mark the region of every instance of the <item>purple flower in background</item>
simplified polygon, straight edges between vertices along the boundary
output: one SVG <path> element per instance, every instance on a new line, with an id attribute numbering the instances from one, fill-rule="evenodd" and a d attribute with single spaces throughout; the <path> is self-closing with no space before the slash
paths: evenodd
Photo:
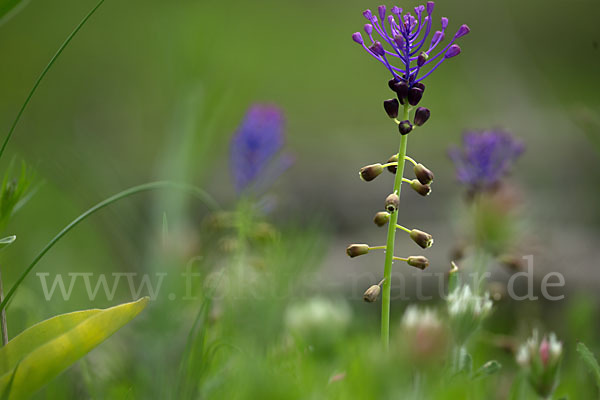
<path id="1" fill-rule="evenodd" d="M 230 151 L 232 173 L 236 189 L 239 193 L 255 182 L 284 145 L 284 119 L 282 111 L 277 106 L 256 104 L 250 107 L 232 139 Z"/>
<path id="2" fill-rule="evenodd" d="M 471 29 L 466 25 L 462 25 L 447 44 L 433 56 L 432 54 L 445 37 L 448 20 L 445 16 L 441 18 L 441 30 L 437 30 L 430 36 L 433 20 L 434 2 L 429 1 L 425 6 L 421 5 L 414 8 L 414 15 L 409 12 L 403 14 L 403 10 L 398 7 L 392 7 L 390 15 L 386 16 L 386 7 L 382 5 L 378 7 L 379 20 L 369 9 L 362 13 L 369 23 L 365 24 L 364 30 L 371 44 L 366 44 L 361 34 L 357 32 L 352 35 L 353 40 L 362 46 L 371 55 L 387 67 L 396 81 L 404 81 L 411 87 L 428 76 L 447 59 L 460 54 L 461 50 L 459 46 L 454 44 L 455 40 L 469 33 Z M 376 40 L 373 36 L 373 31 L 381 38 L 382 42 Z M 392 50 L 385 50 L 384 44 Z M 418 77 L 425 69 L 427 72 Z"/>
<path id="3" fill-rule="evenodd" d="M 524 147 L 522 142 L 515 139 L 508 133 L 500 131 L 486 131 L 482 132 L 468 132 L 463 137 L 463 148 L 450 148 L 449 155 L 455 165 L 457 178 L 460 182 L 470 186 L 471 190 L 484 190 L 493 188 L 499 182 L 523 151 Z"/>

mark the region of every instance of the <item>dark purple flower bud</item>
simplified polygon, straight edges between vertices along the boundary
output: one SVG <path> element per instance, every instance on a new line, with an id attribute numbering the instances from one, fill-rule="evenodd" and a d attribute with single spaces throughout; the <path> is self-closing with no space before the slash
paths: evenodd
<path id="1" fill-rule="evenodd" d="M 426 5 L 428 15 L 430 15 L 432 14 L 434 9 L 435 3 L 431 1 L 427 2 L 427 7 Z"/>
<path id="2" fill-rule="evenodd" d="M 460 54 L 461 50 L 460 46 L 459 46 L 455 44 L 451 46 L 450 47 L 445 54 L 445 58 L 451 58 Z"/>
<path id="3" fill-rule="evenodd" d="M 405 135 L 411 132 L 413 128 L 413 125 L 408 120 L 404 120 L 403 122 L 402 120 L 398 126 L 399 128 L 399 132 L 403 135 Z"/>
<path id="4" fill-rule="evenodd" d="M 425 185 L 421 183 L 416 179 L 415 179 L 411 181 L 410 185 L 413 190 L 414 190 L 422 196 L 426 196 L 430 194 L 431 192 L 431 188 L 429 185 Z"/>
<path id="5" fill-rule="evenodd" d="M 364 42 L 362 37 L 360 33 L 358 32 L 354 32 L 356 33 L 352 34 L 352 39 L 357 43 L 362 45 Z"/>
<path id="6" fill-rule="evenodd" d="M 418 268 L 422 270 L 426 269 L 429 265 L 429 261 L 426 257 L 422 256 L 409 256 L 407 260 L 408 265 Z"/>
<path id="7" fill-rule="evenodd" d="M 428 248 L 432 246 L 434 241 L 432 235 L 429 234 L 425 232 L 415 229 L 413 229 L 410 233 L 409 235 L 411 239 L 423 249 Z"/>
<path id="8" fill-rule="evenodd" d="M 399 208 L 399 204 L 400 200 L 398 195 L 394 193 L 392 193 L 386 198 L 385 203 L 385 208 L 389 213 L 393 213 L 394 212 Z"/>
<path id="9" fill-rule="evenodd" d="M 352 258 L 369 253 L 369 245 L 365 244 L 353 244 L 349 246 L 348 246 L 346 250 L 347 255 Z"/>
<path id="10" fill-rule="evenodd" d="M 433 172 L 428 169 L 423 165 L 419 163 L 419 164 L 415 165 L 413 170 L 416 176 L 420 183 L 424 185 L 428 185 L 432 183 L 434 178 L 434 176 Z"/>
<path id="11" fill-rule="evenodd" d="M 421 82 L 415 82 L 412 86 L 420 89 L 424 92 L 425 90 L 425 85 Z"/>
<path id="12" fill-rule="evenodd" d="M 380 5 L 378 8 L 379 15 L 382 22 L 383 24 L 385 18 L 386 10 L 386 6 L 384 5 Z"/>
<path id="13" fill-rule="evenodd" d="M 359 175 L 362 180 L 368 182 L 373 180 L 383 172 L 383 167 L 380 163 L 376 163 L 376 164 L 369 165 L 361 168 L 359 172 Z"/>
<path id="14" fill-rule="evenodd" d="M 371 35 L 373 30 L 373 26 L 370 24 L 365 24 L 364 27 L 365 32 L 370 36 Z"/>
<path id="15" fill-rule="evenodd" d="M 404 104 L 403 98 L 404 100 L 408 95 L 409 88 L 407 83 L 404 81 L 398 81 L 394 79 L 393 79 L 388 82 L 389 87 L 397 94 L 401 104 Z"/>
<path id="16" fill-rule="evenodd" d="M 421 99 L 424 91 L 416 87 L 413 87 L 409 90 L 408 95 L 408 101 L 410 105 L 415 106 L 419 103 Z"/>
<path id="17" fill-rule="evenodd" d="M 442 17 L 441 20 L 442 29 L 445 30 L 447 28 L 448 24 L 448 18 L 444 17 Z M 364 16 L 364 13 L 363 14 Z"/>
<path id="18" fill-rule="evenodd" d="M 418 67 L 422 67 L 425 63 L 427 61 L 428 57 L 427 53 L 423 52 L 421 52 L 418 57 L 417 59 L 417 63 Z"/>
<path id="19" fill-rule="evenodd" d="M 455 38 L 459 38 L 466 35 L 470 32 L 470 28 L 465 24 L 463 24 L 459 29 L 455 35 Z"/>
<path id="20" fill-rule="evenodd" d="M 418 107 L 415 112 L 414 119 L 413 121 L 415 126 L 422 126 L 430 117 L 430 110 L 426 108 L 422 107 Z"/>
<path id="21" fill-rule="evenodd" d="M 374 218 L 374 222 L 378 227 L 382 227 L 388 223 L 390 216 L 391 215 L 387 212 L 384 211 L 376 213 L 376 214 Z"/>
<path id="22" fill-rule="evenodd" d="M 405 41 L 403 36 L 399 34 L 396 34 L 393 39 L 396 45 L 401 49 L 403 49 L 405 44 Z"/>
<path id="23" fill-rule="evenodd" d="M 402 81 L 395 85 L 396 90 L 395 90 L 401 103 L 404 104 L 403 99 L 407 99 L 409 92 L 409 88 L 408 84 L 404 81 Z"/>
<path id="24" fill-rule="evenodd" d="M 363 16 L 368 20 L 371 21 L 373 16 L 372 17 L 372 13 L 370 9 L 368 9 L 363 12 Z"/>
<path id="25" fill-rule="evenodd" d="M 399 109 L 399 103 L 397 99 L 390 99 L 385 101 L 384 102 L 384 108 L 386 112 L 390 118 L 397 118 Z"/>
<path id="26" fill-rule="evenodd" d="M 398 162 L 398 154 L 395 154 L 389 158 L 386 163 Z M 388 171 L 395 174 L 397 170 L 397 166 L 396 165 L 392 165 L 387 167 Z"/>
<path id="27" fill-rule="evenodd" d="M 381 43 L 382 42 L 376 41 L 369 49 L 375 54 L 379 56 L 383 56 L 385 55 L 385 51 Z"/>

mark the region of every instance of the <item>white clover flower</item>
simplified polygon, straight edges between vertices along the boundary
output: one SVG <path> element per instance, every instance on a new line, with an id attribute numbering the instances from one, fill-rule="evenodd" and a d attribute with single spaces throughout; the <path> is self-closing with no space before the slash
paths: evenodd
<path id="1" fill-rule="evenodd" d="M 477 295 L 473 293 L 468 285 L 460 287 L 448 295 L 447 302 L 448 312 L 455 339 L 460 345 L 464 344 L 473 332 L 477 330 L 481 323 L 491 312 L 492 302 L 489 298 L 489 292 L 482 296 Z"/>
<path id="2" fill-rule="evenodd" d="M 558 341 L 554 333 L 543 337 L 540 342 L 538 334 L 534 329 L 531 337 L 519 348 L 516 357 L 517 362 L 529 376 L 529 381 L 535 391 L 541 396 L 545 398 L 549 397 L 554 391 L 558 383 L 558 374 L 560 362 L 562 355 L 562 343 Z"/>
<path id="3" fill-rule="evenodd" d="M 439 360 L 443 358 L 447 351 L 448 336 L 446 327 L 436 311 L 432 309 L 424 308 L 424 309 L 411 305 L 406 309 L 401 321 L 401 326 L 399 340 L 400 345 L 404 347 L 414 365 L 428 365 L 432 363 L 439 364 Z"/>
<path id="4" fill-rule="evenodd" d="M 406 309 L 400 324 L 405 328 L 410 329 L 424 327 L 438 328 L 443 324 L 434 310 L 430 309 L 420 309 L 416 306 L 412 305 Z"/>
<path id="5" fill-rule="evenodd" d="M 285 324 L 289 332 L 309 345 L 317 345 L 320 343 L 324 345 L 328 345 L 332 342 L 339 339 L 346 329 L 351 319 L 351 310 L 347 303 L 339 301 L 337 302 L 321 297 L 314 297 L 304 302 L 297 303 L 288 307 L 285 314 Z"/>

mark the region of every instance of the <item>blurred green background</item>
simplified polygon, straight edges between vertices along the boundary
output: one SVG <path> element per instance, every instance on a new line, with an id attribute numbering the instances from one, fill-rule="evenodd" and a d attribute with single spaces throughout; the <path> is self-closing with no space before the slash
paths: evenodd
<path id="1" fill-rule="evenodd" d="M 201 1 L 107 1 L 64 52 L 38 90 L 8 146 L 4 165 L 14 156 L 34 166 L 42 186 L 5 232 L 18 235 L 17 243 L 3 254 L 1 265 L 5 284 L 10 285 L 44 244 L 63 226 L 94 203 L 128 186 L 159 178 L 190 182 L 207 190 L 227 209 L 236 202 L 228 162 L 228 141 L 248 106 L 255 102 L 277 103 L 284 109 L 287 121 L 287 149 L 294 154 L 297 163 L 279 179 L 273 190 L 279 197 L 279 208 L 271 219 L 277 225 L 291 224 L 297 229 L 317 229 L 320 255 L 313 265 L 320 283 L 315 290 L 337 293 L 358 303 L 363 289 L 380 275 L 384 257 L 348 261 L 343 251 L 350 242 L 383 243 L 385 234 L 370 222 L 391 188 L 391 179 L 380 179 L 367 186 L 355 176 L 360 166 L 386 160 L 397 148 L 396 126 L 385 116 L 380 102 L 392 95 L 387 86 L 388 72 L 349 38 L 365 24 L 361 12 L 379 4 L 354 1 Z M 409 154 L 437 173 L 433 195 L 424 200 L 412 193 L 403 194 L 406 210 L 400 217 L 406 226 L 418 226 L 436 236 L 436 246 L 429 252 L 433 272 L 446 271 L 456 236 L 456 214 L 464 192 L 455 181 L 454 171 L 446 153 L 449 144 L 458 144 L 464 131 L 502 127 L 524 141 L 527 149 L 510 178 L 521 194 L 521 211 L 536 257 L 536 272 L 559 271 L 566 276 L 566 299 L 590 298 L 590 320 L 597 315 L 600 223 L 600 96 L 600 31 L 597 24 L 600 2 L 590 0 L 569 2 L 508 0 L 499 2 L 477 1 L 436 2 L 435 17 L 448 16 L 450 34 L 467 22 L 472 33 L 461 40 L 462 55 L 447 62 L 427 80 L 427 91 L 421 104 L 432 110 L 432 120 L 409 140 Z M 174 228 L 194 251 L 212 245 L 210 237 L 197 233 L 207 207 L 175 194 L 141 195 L 104 211 L 77 229 L 48 254 L 34 272 L 78 272 L 165 271 L 159 243 L 164 212 L 171 217 Z M 0 125 L 6 133 L 33 82 L 65 37 L 95 3 L 87 0 L 31 1 L 20 13 L 0 27 Z M 17 294 L 8 314 L 11 337 L 36 321 L 61 312 L 113 304 L 107 300 L 91 301 L 77 289 L 71 301 L 44 302 L 38 277 L 31 275 Z M 360 308 L 376 330 L 378 308 L 364 309 Z M 114 302 L 129 300 L 126 290 L 118 294 Z M 562 303 L 547 305 L 549 311 L 568 307 Z M 399 251 L 413 250 L 404 242 Z M 403 3 L 405 10 L 420 3 Z"/>

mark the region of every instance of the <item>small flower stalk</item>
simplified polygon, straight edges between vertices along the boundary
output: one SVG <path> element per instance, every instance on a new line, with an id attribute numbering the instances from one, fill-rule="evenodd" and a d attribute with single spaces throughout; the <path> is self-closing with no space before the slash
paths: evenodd
<path id="1" fill-rule="evenodd" d="M 542 398 L 550 398 L 554 392 L 559 382 L 559 369 L 562 356 L 562 343 L 558 341 L 554 333 L 543 337 L 540 342 L 538 332 L 534 331 L 532 337 L 527 340 L 519 349 L 516 357 L 516 361 L 526 374 L 529 382 L 534 391 Z"/>
<path id="2" fill-rule="evenodd" d="M 386 246 L 379 246 L 385 250 L 385 258 L 383 284 L 371 286 L 365 293 L 365 299 L 377 298 L 381 291 L 382 301 L 381 335 L 383 345 L 387 348 L 389 340 L 390 300 L 392 265 L 394 260 L 404 261 L 410 266 L 422 269 L 429 267 L 429 260 L 423 256 L 401 257 L 394 255 L 396 230 L 404 230 L 415 243 L 423 249 L 429 248 L 433 243 L 433 236 L 418 229 L 407 229 L 398 224 L 402 183 L 406 183 L 421 196 L 430 195 L 434 174 L 428 168 L 407 156 L 407 139 L 414 130 L 420 130 L 431 117 L 431 110 L 419 105 L 423 99 L 426 87 L 423 81 L 447 60 L 460 54 L 461 50 L 456 41 L 470 32 L 468 25 L 462 25 L 453 36 L 446 39 L 449 20 L 443 16 L 440 21 L 440 29 L 434 30 L 434 2 L 430 1 L 425 4 L 406 11 L 396 5 L 388 11 L 385 5 L 379 6 L 376 13 L 368 9 L 362 13 L 367 22 L 364 26 L 365 38 L 359 31 L 353 34 L 352 39 L 390 72 L 391 78 L 387 84 L 396 97 L 383 101 L 383 107 L 387 117 L 396 123 L 400 142 L 398 149 L 384 164 L 376 163 L 363 167 L 359 172 L 360 178 L 368 183 L 382 174 L 384 168 L 395 175 L 392 193 L 385 198 L 384 210 L 377 213 L 374 218 L 374 222 L 378 227 L 388 226 Z M 367 254 L 372 248 L 367 245 L 352 245 L 347 248 L 347 254 L 351 257 Z M 416 179 L 409 179 L 404 176 L 406 160 L 413 164 Z"/>

